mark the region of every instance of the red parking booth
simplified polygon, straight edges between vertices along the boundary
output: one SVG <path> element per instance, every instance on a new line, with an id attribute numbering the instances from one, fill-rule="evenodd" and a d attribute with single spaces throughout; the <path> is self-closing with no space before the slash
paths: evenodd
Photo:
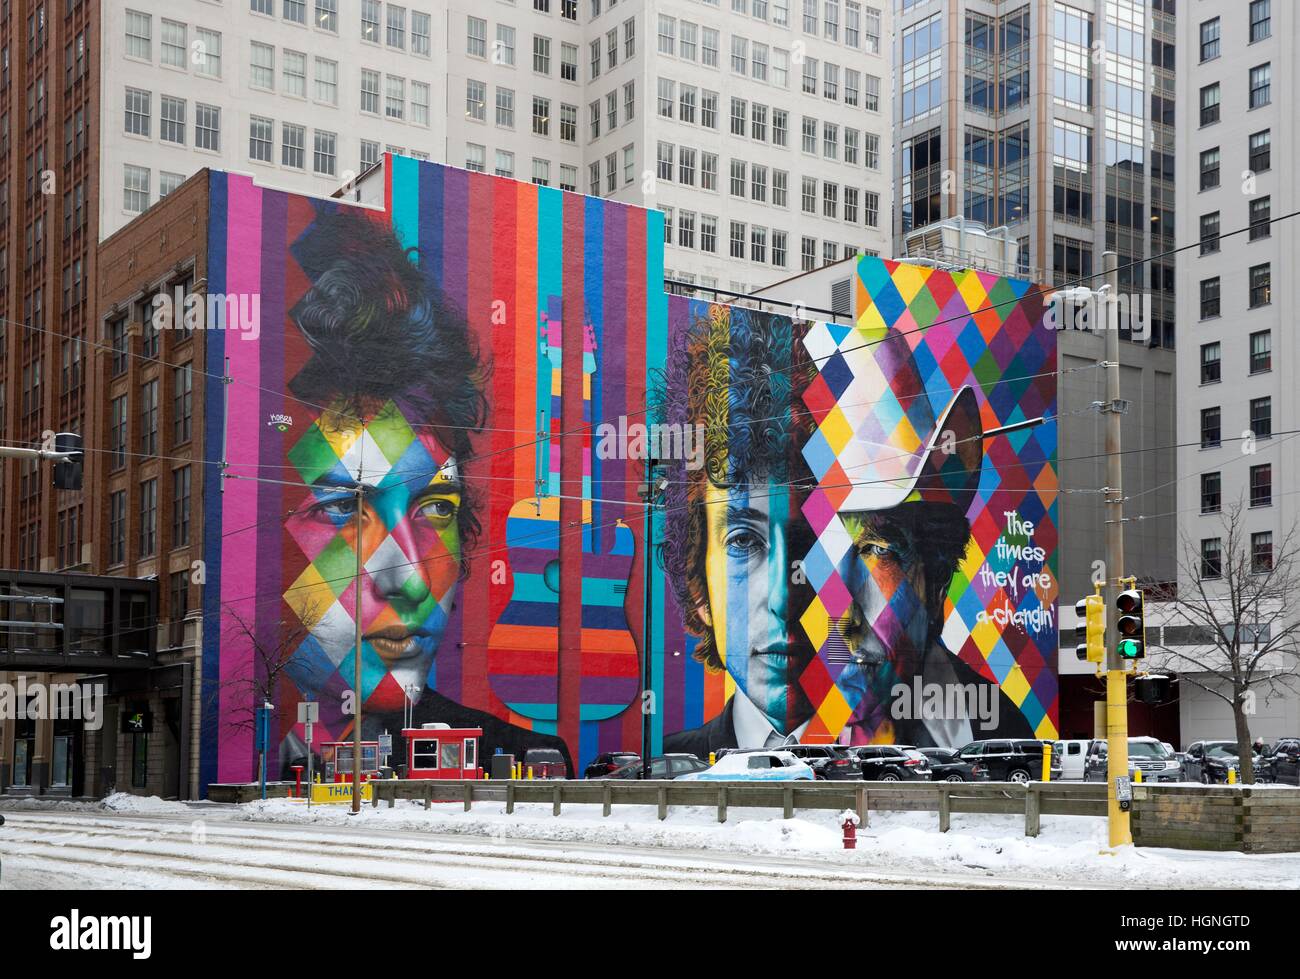
<path id="1" fill-rule="evenodd" d="M 351 783 L 354 768 L 353 759 L 354 742 L 349 741 L 327 742 L 321 744 L 322 782 Z M 379 747 L 377 741 L 362 741 L 361 746 L 362 755 L 361 778 L 363 782 L 379 776 Z"/>
<path id="2" fill-rule="evenodd" d="M 446 724 L 434 723 L 417 728 L 403 729 L 402 734 L 407 746 L 407 779 L 445 779 L 452 780 L 481 778 L 478 759 L 478 750 L 483 730 L 479 728 L 452 728 Z"/>

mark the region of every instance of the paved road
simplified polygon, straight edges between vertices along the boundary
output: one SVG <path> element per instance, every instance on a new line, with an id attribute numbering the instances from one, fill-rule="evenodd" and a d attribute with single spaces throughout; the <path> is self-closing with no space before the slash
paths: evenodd
<path id="1" fill-rule="evenodd" d="M 72 813 L 53 811 L 5 812 L 7 823 L 0 831 L 1 888 L 283 888 L 287 889 L 398 888 L 753 889 L 807 888 L 828 889 L 933 888 L 988 889 L 1053 886 L 1041 880 L 993 878 L 983 872 L 922 875 L 828 866 L 827 861 L 709 851 L 522 841 L 494 842 L 455 835 L 390 831 L 379 829 L 235 821 L 211 810 L 193 814 Z"/>

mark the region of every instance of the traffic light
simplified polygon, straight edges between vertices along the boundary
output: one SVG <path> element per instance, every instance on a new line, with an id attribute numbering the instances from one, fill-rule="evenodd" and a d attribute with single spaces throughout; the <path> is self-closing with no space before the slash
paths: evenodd
<path id="1" fill-rule="evenodd" d="M 1145 656 L 1144 600 L 1140 589 L 1130 588 L 1118 594 L 1116 601 L 1118 616 L 1117 625 L 1118 643 L 1117 652 L 1121 659 L 1137 659 Z"/>
<path id="2" fill-rule="evenodd" d="M 76 453 L 71 458 L 55 460 L 52 467 L 52 479 L 54 488 L 68 490 L 81 490 L 83 481 L 83 440 L 81 434 L 61 432 L 55 435 L 55 452 Z"/>
<path id="3" fill-rule="evenodd" d="M 1076 603 L 1077 622 L 1075 627 L 1076 639 L 1081 640 L 1076 647 L 1076 654 L 1079 660 L 1100 664 L 1105 660 L 1105 619 L 1104 600 L 1101 595 L 1094 594 Z"/>

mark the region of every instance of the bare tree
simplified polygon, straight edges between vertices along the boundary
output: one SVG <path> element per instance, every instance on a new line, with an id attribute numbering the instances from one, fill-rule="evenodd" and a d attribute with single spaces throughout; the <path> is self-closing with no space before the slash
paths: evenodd
<path id="1" fill-rule="evenodd" d="M 1151 598 L 1162 603 L 1168 625 L 1184 626 L 1189 645 L 1152 644 L 1160 653 L 1150 665 L 1175 671 L 1181 682 L 1189 683 L 1226 702 L 1233 712 L 1241 779 L 1250 785 L 1255 781 L 1249 722 L 1258 696 L 1295 690 L 1300 668 L 1300 544 L 1295 525 L 1267 549 L 1257 549 L 1246 526 L 1246 508 L 1241 500 L 1222 512 L 1218 556 L 1211 550 L 1203 553 L 1201 543 L 1183 535 L 1179 569 L 1179 584 L 1157 588 Z"/>
<path id="2" fill-rule="evenodd" d="M 227 605 L 223 609 L 229 617 L 226 641 L 251 647 L 253 654 L 252 668 L 244 675 L 233 677 L 216 684 L 210 695 L 216 702 L 225 701 L 220 723 L 231 731 L 254 732 L 257 709 L 266 703 L 273 704 L 279 716 L 277 691 L 300 646 L 310 633 L 299 618 L 279 619 L 273 632 L 259 632 L 255 623 L 251 623 L 234 607 Z M 302 619 L 313 622 L 319 617 L 311 607 L 302 611 Z M 303 677 L 295 676 L 301 685 Z"/>

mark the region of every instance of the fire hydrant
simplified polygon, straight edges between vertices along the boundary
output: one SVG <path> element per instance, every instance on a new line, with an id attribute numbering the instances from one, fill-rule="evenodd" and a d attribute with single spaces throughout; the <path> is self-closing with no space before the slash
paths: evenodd
<path id="1" fill-rule="evenodd" d="M 843 847 L 847 850 L 856 849 L 856 828 L 860 821 L 859 816 L 851 810 L 846 810 L 840 815 L 843 832 Z"/>

